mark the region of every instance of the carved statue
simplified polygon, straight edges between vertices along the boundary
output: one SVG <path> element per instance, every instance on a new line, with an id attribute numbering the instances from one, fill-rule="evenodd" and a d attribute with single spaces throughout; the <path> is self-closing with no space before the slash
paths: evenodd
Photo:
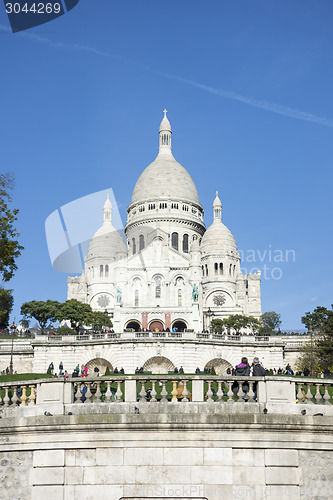
<path id="1" fill-rule="evenodd" d="M 116 302 L 117 304 L 121 304 L 122 297 L 122 293 L 121 288 L 116 285 L 115 284 L 116 294 Z"/>
<path id="2" fill-rule="evenodd" d="M 198 302 L 199 295 L 198 286 L 195 284 L 193 284 L 192 291 L 192 297 L 194 302 Z"/>

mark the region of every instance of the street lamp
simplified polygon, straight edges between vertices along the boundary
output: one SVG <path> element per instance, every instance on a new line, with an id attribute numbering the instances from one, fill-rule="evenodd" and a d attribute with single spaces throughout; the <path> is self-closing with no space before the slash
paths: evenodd
<path id="1" fill-rule="evenodd" d="M 314 370 L 314 357 L 313 340 L 314 332 L 311 326 L 309 326 L 308 329 L 308 333 L 310 334 L 311 338 L 311 357 L 310 361 L 311 363 L 311 375 L 313 378 Z"/>
<path id="2" fill-rule="evenodd" d="M 107 328 L 108 313 L 107 309 L 106 308 L 104 312 L 105 318 L 105 332 Z"/>
<path id="3" fill-rule="evenodd" d="M 212 309 L 209 306 L 207 313 L 207 314 L 209 318 L 209 331 L 211 334 L 211 317 L 214 316 L 214 312 L 210 310 Z"/>

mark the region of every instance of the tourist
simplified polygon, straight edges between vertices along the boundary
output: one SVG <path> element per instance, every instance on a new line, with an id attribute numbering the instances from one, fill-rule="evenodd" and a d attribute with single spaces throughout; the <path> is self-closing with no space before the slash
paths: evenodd
<path id="1" fill-rule="evenodd" d="M 199 374 L 200 373 L 200 369 L 198 366 L 195 371 L 196 374 Z"/>
<path id="2" fill-rule="evenodd" d="M 67 371 L 65 369 L 64 375 L 64 379 L 67 379 L 69 376 Z"/>
<path id="3" fill-rule="evenodd" d="M 63 373 L 63 365 L 62 360 L 59 365 L 59 375 L 62 375 Z"/>
<path id="4" fill-rule="evenodd" d="M 245 357 L 243 357 L 240 364 L 236 365 L 235 371 L 235 375 L 238 376 L 249 376 L 250 374 L 250 367 L 248 363 L 248 359 Z M 242 388 L 242 389 L 244 393 L 243 399 L 246 400 L 246 395 L 249 389 L 249 386 L 247 381 L 243 381 Z M 239 385 L 238 382 L 234 382 L 232 389 L 235 395 L 237 394 L 239 389 Z"/>
<path id="5" fill-rule="evenodd" d="M 177 374 L 178 374 L 178 369 L 176 366 L 174 369 L 174 373 Z"/>
<path id="6" fill-rule="evenodd" d="M 125 372 L 123 366 L 119 371 L 120 374 L 124 374 Z"/>
<path id="7" fill-rule="evenodd" d="M 81 390 L 82 397 L 81 395 L 81 401 L 84 402 L 86 400 L 87 386 L 84 382 L 82 389 Z"/>
<path id="8" fill-rule="evenodd" d="M 49 365 L 49 370 L 52 376 L 54 373 L 54 365 L 52 361 Z"/>
<path id="9" fill-rule="evenodd" d="M 182 366 L 180 366 L 179 371 L 180 374 L 183 374 L 184 372 L 184 370 Z"/>
<path id="10" fill-rule="evenodd" d="M 76 375 L 78 378 L 80 371 L 80 367 L 78 363 L 75 369 L 76 373 Z"/>
<path id="11" fill-rule="evenodd" d="M 118 374 L 119 372 L 118 373 L 118 369 L 119 368 L 115 367 L 114 372 L 114 374 Z"/>
<path id="12" fill-rule="evenodd" d="M 260 361 L 258 357 L 255 357 L 253 360 L 252 371 L 252 375 L 256 377 L 259 376 L 266 376 L 267 374 L 267 372 L 260 363 Z M 255 382 L 253 386 L 254 396 L 254 400 L 257 400 L 257 382 Z"/>

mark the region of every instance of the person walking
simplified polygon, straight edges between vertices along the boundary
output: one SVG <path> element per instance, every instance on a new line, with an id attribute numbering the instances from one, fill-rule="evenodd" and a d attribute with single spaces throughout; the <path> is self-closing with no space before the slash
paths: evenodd
<path id="1" fill-rule="evenodd" d="M 63 373 L 63 365 L 62 360 L 59 364 L 59 375 L 62 375 Z"/>

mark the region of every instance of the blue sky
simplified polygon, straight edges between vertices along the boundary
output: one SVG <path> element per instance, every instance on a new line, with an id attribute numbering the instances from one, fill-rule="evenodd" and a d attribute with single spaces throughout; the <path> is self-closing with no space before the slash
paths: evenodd
<path id="1" fill-rule="evenodd" d="M 66 299 L 66 275 L 52 269 L 45 237 L 45 220 L 54 211 L 77 198 L 112 187 L 123 222 L 135 183 L 141 172 L 156 157 L 158 142 L 157 131 L 165 106 L 173 128 L 173 151 L 177 160 L 187 168 L 196 183 L 208 227 L 212 220 L 211 206 L 217 188 L 223 202 L 223 221 L 233 233 L 245 257 L 255 252 L 256 260 L 241 264 L 249 270 L 266 265 L 266 277 L 262 281 L 262 310 L 281 312 L 284 329 L 301 328 L 300 316 L 319 305 L 329 306 L 332 302 L 333 270 L 331 255 L 333 244 L 332 222 L 333 84 L 333 5 L 331 1 L 218 0 L 203 1 L 173 0 L 164 3 L 157 0 L 82 0 L 71 12 L 38 28 L 15 34 L 11 34 L 4 7 L 0 5 L 1 170 L 15 172 L 14 204 L 20 209 L 18 227 L 25 250 L 18 262 L 19 269 L 11 283 L 15 298 L 14 316 L 18 322 L 21 303 L 28 300 Z M 287 250 L 293 250 L 295 257 L 287 262 L 274 262 L 274 255 L 285 261 Z"/>

